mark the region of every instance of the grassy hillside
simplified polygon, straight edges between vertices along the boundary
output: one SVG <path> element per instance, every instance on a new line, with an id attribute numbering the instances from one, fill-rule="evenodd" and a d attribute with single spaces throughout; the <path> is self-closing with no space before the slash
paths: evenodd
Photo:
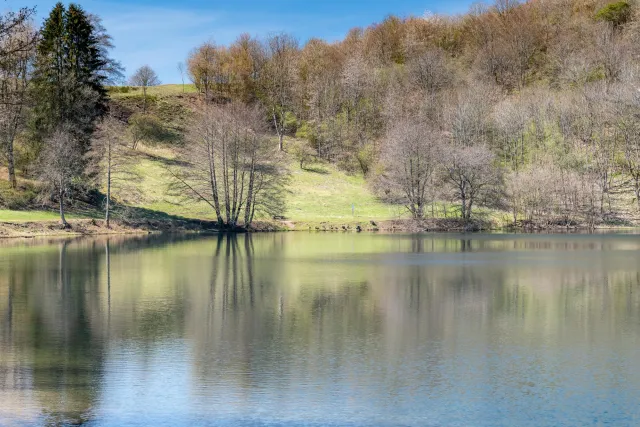
<path id="1" fill-rule="evenodd" d="M 405 209 L 400 206 L 383 203 L 369 190 L 363 177 L 349 175 L 328 164 L 314 165 L 304 170 L 300 169 L 296 163 L 292 162 L 290 166 L 291 176 L 291 182 L 287 199 L 287 218 L 295 222 L 329 222 L 336 223 L 353 221 L 395 219 L 405 216 Z"/>
<path id="2" fill-rule="evenodd" d="M 382 220 L 406 217 L 404 207 L 383 203 L 369 190 L 363 177 L 346 174 L 330 164 L 319 163 L 302 170 L 292 158 L 289 163 L 290 181 L 287 191 L 287 210 L 285 214 L 286 221 L 304 226 L 310 226 L 323 222 L 336 224 L 375 220 Z M 130 203 L 134 206 L 149 210 L 187 218 L 208 219 L 216 219 L 212 209 L 204 203 L 185 203 L 181 198 L 167 193 L 167 183 L 170 179 L 167 169 L 174 167 L 175 155 L 170 143 L 152 146 L 147 144 L 138 150 L 135 171 L 140 177 L 138 182 L 141 198 Z M 186 119 L 198 101 L 196 88 L 192 85 L 162 85 L 148 89 L 150 112 L 162 120 L 169 128 L 179 133 L 184 131 Z M 141 107 L 142 93 L 140 89 L 131 88 L 125 92 L 114 89 L 111 93 L 113 105 L 129 114 L 139 112 Z"/>
<path id="3" fill-rule="evenodd" d="M 114 184 L 113 197 L 130 208 L 119 211 L 119 215 L 153 219 L 170 219 L 174 218 L 214 220 L 216 216 L 208 204 L 186 202 L 181 196 L 168 193 L 168 184 L 171 178 L 168 169 L 176 168 L 175 144 L 179 144 L 186 128 L 186 122 L 198 100 L 195 87 L 190 85 L 163 85 L 149 88 L 148 112 L 158 118 L 173 137 L 151 143 L 142 143 L 135 151 L 131 169 L 137 176 L 134 182 L 128 182 L 126 191 L 118 189 L 118 183 Z M 286 224 L 304 228 L 325 224 L 336 225 L 361 223 L 407 217 L 403 207 L 382 202 L 369 189 L 364 178 L 357 175 L 349 175 L 328 163 L 315 163 L 303 170 L 292 157 L 288 164 L 290 180 L 287 190 L 287 210 L 284 215 Z M 37 204 L 7 210 L 3 200 L 16 196 L 13 191 L 10 196 L 4 173 L 0 177 L 0 222 L 55 221 L 59 216 L 54 206 L 47 208 Z M 123 121 L 142 110 L 142 91 L 137 88 L 113 88 L 110 92 L 112 100 L 112 109 L 120 113 Z M 70 208 L 70 219 L 99 218 L 103 215 L 98 206 L 92 207 L 84 205 Z"/>
<path id="4" fill-rule="evenodd" d="M 148 96 L 167 97 L 183 94 L 193 94 L 198 92 L 194 84 L 170 84 L 168 85 L 162 85 L 150 87 L 147 90 Z M 110 95 L 112 99 L 124 98 L 134 96 L 143 95 L 143 92 L 141 88 L 133 87 L 116 87 L 110 89 Z"/>
<path id="5" fill-rule="evenodd" d="M 393 219 L 405 216 L 402 207 L 381 202 L 369 190 L 363 177 L 348 175 L 329 164 L 315 164 L 305 170 L 300 169 L 294 160 L 289 163 L 290 183 L 287 189 L 287 209 L 284 220 L 296 223 L 312 224 L 326 222 L 338 224 L 348 222 Z M 141 195 L 139 199 L 130 201 L 130 205 L 148 210 L 186 218 L 214 220 L 216 215 L 206 203 L 185 203 L 182 197 L 167 193 L 167 184 L 170 179 L 168 170 L 175 161 L 175 156 L 171 149 L 155 147 L 141 147 L 136 154 L 137 160 L 134 167 L 139 178 L 135 184 Z M 118 197 L 117 189 L 114 196 Z"/>
<path id="6" fill-rule="evenodd" d="M 215 214 L 210 206 L 202 202 L 197 203 L 189 202 L 179 195 L 171 194 L 168 189 L 171 178 L 169 170 L 179 167 L 176 157 L 176 147 L 183 142 L 189 118 L 200 101 L 193 85 L 163 85 L 149 89 L 148 113 L 156 118 L 166 131 L 161 139 L 141 143 L 133 154 L 134 160 L 129 167 L 136 177 L 127 179 L 126 190 L 116 181 L 111 193 L 119 204 L 114 213 L 114 217 L 152 224 L 169 221 L 173 223 L 191 220 L 215 220 Z M 291 154 L 288 165 L 290 179 L 286 191 L 286 211 L 280 221 L 286 226 L 298 229 L 339 229 L 359 225 L 366 229 L 373 222 L 406 219 L 409 215 L 403 206 L 386 203 L 375 196 L 362 175 L 351 175 L 326 162 L 316 162 L 302 169 Z M 55 206 L 46 207 L 34 201 L 36 182 L 19 177 L 20 190 L 10 190 L 6 181 L 6 171 L 0 170 L 0 222 L 15 223 L 58 221 L 58 214 Z M 112 111 L 117 112 L 121 120 L 126 121 L 133 115 L 141 112 L 143 103 L 141 90 L 115 88 L 110 91 Z M 102 206 L 79 202 L 69 208 L 68 217 L 75 220 L 103 218 Z M 511 220 L 508 214 L 478 208 L 476 215 L 495 224 L 508 224 Z M 449 218 L 455 217 L 454 208 L 448 205 Z M 296 141 L 285 139 L 285 150 Z M 272 218 L 255 218 L 264 221 L 278 223 Z M 438 212 L 442 212 L 442 205 L 437 205 Z M 15 203 L 22 199 L 31 202 Z"/>

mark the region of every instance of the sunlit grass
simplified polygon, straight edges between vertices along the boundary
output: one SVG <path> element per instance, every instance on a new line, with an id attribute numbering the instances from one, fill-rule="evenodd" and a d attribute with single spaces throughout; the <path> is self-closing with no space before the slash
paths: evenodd
<path id="1" fill-rule="evenodd" d="M 154 86 L 147 88 L 147 94 L 151 96 L 163 97 L 164 96 L 173 96 L 185 93 L 188 94 L 198 92 L 195 85 L 186 83 L 184 85 L 180 84 L 171 84 Z M 143 93 L 142 88 L 134 87 L 130 87 L 129 91 L 125 93 L 116 91 L 110 91 L 110 96 L 114 98 L 122 98 L 130 96 L 142 96 Z"/>
<path id="2" fill-rule="evenodd" d="M 408 217 L 403 207 L 382 202 L 369 189 L 364 178 L 360 175 L 349 175 L 332 165 L 323 163 L 314 164 L 302 171 L 294 160 L 288 163 L 290 178 L 287 190 L 287 209 L 284 216 L 289 220 L 296 222 L 336 222 L 380 220 Z M 171 177 L 168 169 L 177 167 L 166 164 L 175 157 L 171 149 L 142 147 L 138 152 L 134 168 L 140 178 L 136 184 L 142 196 L 140 200 L 132 202 L 134 206 L 188 218 L 215 219 L 213 209 L 205 203 L 185 203 L 184 198 L 167 191 Z"/>
<path id="3" fill-rule="evenodd" d="M 314 164 L 303 170 L 294 162 L 290 162 L 291 178 L 288 190 L 286 217 L 293 221 L 313 222 L 322 221 L 332 222 L 393 219 L 406 217 L 406 210 L 401 206 L 384 203 L 377 198 L 367 186 L 365 179 L 360 175 L 349 175 L 330 164 Z"/>
<path id="4" fill-rule="evenodd" d="M 0 210 L 0 222 L 19 222 L 42 221 L 54 221 L 60 219 L 59 213 L 54 211 L 34 210 L 23 211 L 9 210 Z M 75 214 L 68 214 L 65 216 L 69 219 L 77 219 L 82 217 Z"/>

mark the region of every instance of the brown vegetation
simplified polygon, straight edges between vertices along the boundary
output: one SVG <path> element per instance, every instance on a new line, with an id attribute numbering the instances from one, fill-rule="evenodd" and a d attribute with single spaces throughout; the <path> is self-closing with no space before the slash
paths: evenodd
<path id="1" fill-rule="evenodd" d="M 173 189 L 209 204 L 220 222 L 232 227 L 253 221 L 256 212 L 279 217 L 284 183 L 278 150 L 290 152 L 302 168 L 317 159 L 333 163 L 350 173 L 365 175 L 380 197 L 403 204 L 416 220 L 437 216 L 436 204 L 458 207 L 456 217 L 471 225 L 481 207 L 507 211 L 515 224 L 621 224 L 640 213 L 640 49 L 640 6 L 635 1 L 573 0 L 499 0 L 491 6 L 477 6 L 462 16 L 390 17 L 367 28 L 351 30 L 343 40 L 332 44 L 313 38 L 302 46 L 289 34 L 274 34 L 262 40 L 243 34 L 228 47 L 206 42 L 192 50 L 184 68 L 200 93 L 200 100 L 190 100 L 189 113 L 163 111 L 145 89 L 156 81 L 151 69 L 145 71 L 149 79 L 135 79 L 144 90 L 142 114 L 118 101 L 111 102 L 112 116 L 127 122 L 129 146 L 156 141 L 170 142 L 179 159 L 169 169 Z M 24 175 L 39 176 L 33 170 L 53 159 L 50 149 L 33 150 L 30 132 L 7 133 L 19 115 L 4 102 L 2 108 L 3 142 L 8 159 L 13 159 L 11 140 L 20 141 L 15 162 Z M 6 89 L 23 81 L 16 61 L 2 65 L 9 71 L 2 75 L 2 100 L 22 92 Z M 42 142 L 60 139 L 60 126 L 50 127 Z M 97 109 L 87 118 L 70 120 L 77 126 L 96 120 Z M 0 32 L 0 47 L 12 45 L 6 35 Z M 83 130 L 79 143 L 83 152 L 87 133 Z M 286 144 L 285 136 L 296 136 L 298 142 Z M 166 118 L 180 113 L 179 125 Z M 270 130 L 277 138 L 277 144 L 265 136 Z M 55 198 L 60 200 L 66 192 L 57 191 Z"/>

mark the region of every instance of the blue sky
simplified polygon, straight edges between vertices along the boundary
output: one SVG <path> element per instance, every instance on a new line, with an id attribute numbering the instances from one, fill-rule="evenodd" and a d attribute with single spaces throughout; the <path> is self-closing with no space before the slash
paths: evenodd
<path id="1" fill-rule="evenodd" d="M 426 12 L 449 14 L 463 13 L 468 10 L 473 0 L 295 0 L 247 0 L 243 1 L 195 0 L 172 1 L 166 0 L 86 0 L 77 2 L 90 12 L 101 16 L 108 31 L 113 36 L 116 47 L 111 56 L 123 62 L 128 76 L 140 66 L 147 64 L 156 70 L 163 83 L 180 83 L 180 75 L 177 69 L 177 63 L 184 60 L 191 49 L 204 41 L 212 40 L 220 44 L 228 44 L 244 31 L 257 37 L 280 31 L 291 33 L 303 42 L 311 37 L 319 37 L 331 41 L 341 39 L 350 28 L 381 21 L 388 13 L 401 16 L 422 15 Z M 4 8 L 17 8 L 23 6 L 36 6 L 40 25 L 57 0 L 7 0 Z"/>

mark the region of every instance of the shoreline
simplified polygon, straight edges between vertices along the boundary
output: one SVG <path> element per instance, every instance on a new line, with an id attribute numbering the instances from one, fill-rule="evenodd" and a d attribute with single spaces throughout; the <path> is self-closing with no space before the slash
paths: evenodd
<path id="1" fill-rule="evenodd" d="M 326 221 L 316 222 L 275 221 L 256 221 L 249 230 L 242 228 L 232 231 L 238 233 L 298 232 L 303 231 L 309 232 L 396 233 L 463 233 L 486 232 L 507 232 L 527 234 L 566 233 L 574 233 L 604 231 L 640 230 L 639 226 L 622 226 L 600 225 L 593 227 L 579 224 L 530 227 L 519 227 L 515 226 L 497 227 L 492 223 L 480 221 L 465 222 L 456 218 L 449 219 L 401 220 Z M 0 222 L 0 240 L 42 237 L 69 237 L 92 236 L 163 234 L 214 234 L 231 231 L 218 229 L 215 222 L 195 220 L 163 221 L 141 221 L 133 223 L 113 221 L 110 228 L 105 227 L 103 220 L 91 219 L 69 219 L 70 228 L 64 230 L 58 221 L 10 221 Z"/>

